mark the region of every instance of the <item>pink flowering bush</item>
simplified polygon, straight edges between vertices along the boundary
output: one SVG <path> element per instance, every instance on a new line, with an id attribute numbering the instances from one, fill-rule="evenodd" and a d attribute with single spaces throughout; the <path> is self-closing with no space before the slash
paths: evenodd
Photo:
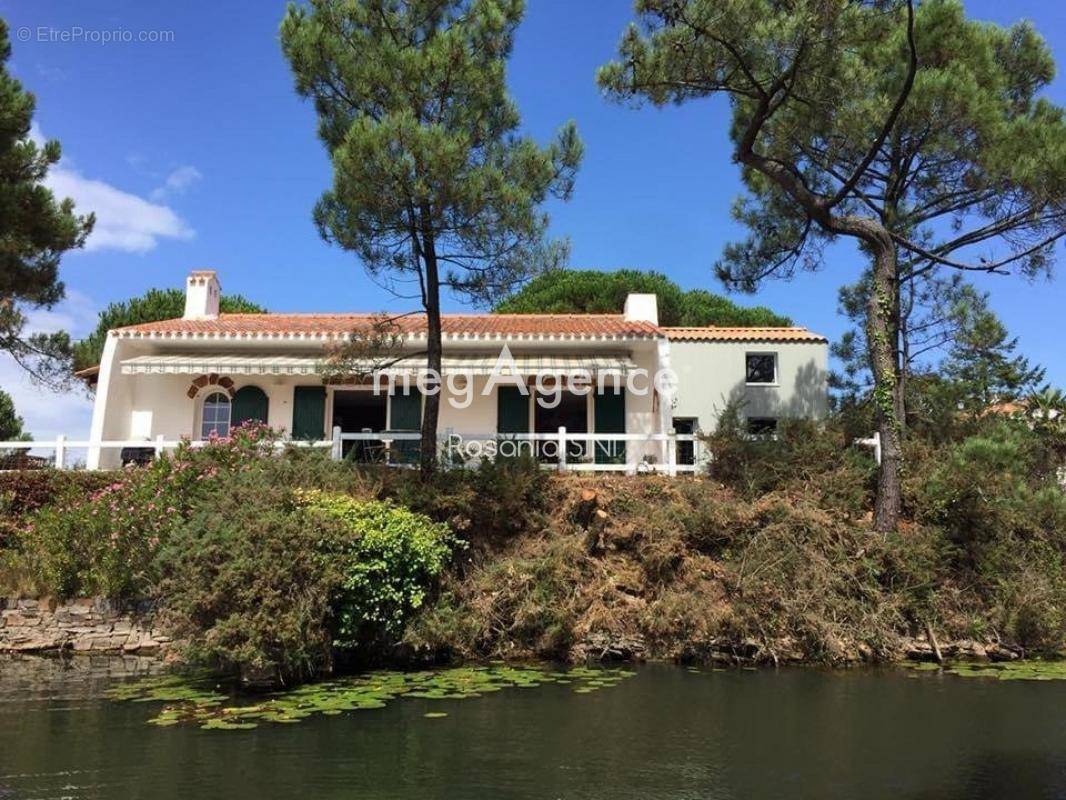
<path id="1" fill-rule="evenodd" d="M 15 537 L 17 550 L 43 590 L 62 596 L 100 594 L 115 598 L 150 596 L 158 578 L 157 553 L 176 528 L 210 502 L 211 491 L 240 473 L 254 473 L 261 481 L 290 487 L 301 462 L 326 461 L 322 454 L 302 454 L 294 451 L 276 458 L 277 433 L 257 423 L 236 428 L 230 438 L 216 439 L 195 447 L 187 443 L 144 468 L 130 468 L 114 474 L 114 480 L 97 491 L 70 494 L 30 515 Z"/>

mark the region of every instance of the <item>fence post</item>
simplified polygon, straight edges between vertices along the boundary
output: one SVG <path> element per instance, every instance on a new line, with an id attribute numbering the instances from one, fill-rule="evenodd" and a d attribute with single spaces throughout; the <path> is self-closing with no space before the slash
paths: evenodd
<path id="1" fill-rule="evenodd" d="M 159 434 L 156 438 L 154 448 L 154 456 L 156 460 L 160 459 L 163 455 L 164 451 L 164 434 Z"/>
<path id="2" fill-rule="evenodd" d="M 567 453 L 566 430 L 565 426 L 558 429 L 558 468 L 561 473 L 567 470 Z"/>
<path id="3" fill-rule="evenodd" d="M 667 474 L 671 477 L 676 477 L 677 473 L 677 432 L 675 428 L 671 427 L 668 433 L 667 448 Z"/>
<path id="4" fill-rule="evenodd" d="M 56 440 L 54 458 L 54 465 L 55 469 L 60 470 L 64 469 L 65 455 L 65 444 L 66 438 L 63 434 L 58 434 Z"/>
<path id="5" fill-rule="evenodd" d="M 343 452 L 341 436 L 341 428 L 335 425 L 332 429 L 331 442 L 331 456 L 332 460 L 341 460 Z"/>

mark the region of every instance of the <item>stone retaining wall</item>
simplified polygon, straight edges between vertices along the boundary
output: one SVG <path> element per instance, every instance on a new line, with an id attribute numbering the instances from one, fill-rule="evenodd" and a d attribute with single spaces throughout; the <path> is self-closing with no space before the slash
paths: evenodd
<path id="1" fill-rule="evenodd" d="M 121 609 L 104 598 L 86 598 L 59 602 L 50 599 L 0 598 L 0 652 L 33 652 L 68 651 L 91 654 L 112 653 L 151 656 L 164 654 L 172 639 L 153 627 L 150 609 Z"/>

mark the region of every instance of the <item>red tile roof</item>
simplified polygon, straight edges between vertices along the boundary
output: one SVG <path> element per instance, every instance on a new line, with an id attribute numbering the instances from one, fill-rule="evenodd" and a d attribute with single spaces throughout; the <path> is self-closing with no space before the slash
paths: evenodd
<path id="1" fill-rule="evenodd" d="M 342 335 L 358 329 L 366 329 L 381 319 L 380 315 L 360 314 L 223 314 L 216 319 L 204 320 L 175 319 L 146 323 L 117 329 L 118 334 L 125 336 L 182 334 L 221 335 Z M 627 322 L 622 315 L 593 314 L 444 314 L 442 320 L 443 332 L 448 335 L 534 335 L 648 337 L 662 336 L 660 329 L 648 322 Z M 397 317 L 394 321 L 398 333 L 417 334 L 426 332 L 426 323 L 424 314 Z"/>
<path id="2" fill-rule="evenodd" d="M 826 343 L 828 339 L 803 327 L 729 327 L 707 326 L 705 327 L 665 327 L 661 329 L 670 340 L 685 341 L 711 341 L 732 342 L 757 341 L 812 343 Z"/>

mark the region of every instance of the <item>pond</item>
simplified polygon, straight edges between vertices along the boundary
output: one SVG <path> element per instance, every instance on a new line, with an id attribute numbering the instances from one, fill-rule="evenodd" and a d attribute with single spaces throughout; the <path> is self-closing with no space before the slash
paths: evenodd
<path id="1" fill-rule="evenodd" d="M 186 721 L 165 726 L 147 724 L 161 713 L 161 703 L 117 701 L 104 695 L 129 665 L 143 672 L 149 665 L 104 660 L 63 662 L 24 659 L 0 661 L 0 798 L 307 798 L 439 798 L 443 800 L 502 798 L 677 798 L 1049 798 L 1066 796 L 1066 681 L 1010 681 L 903 670 L 694 671 L 667 665 L 637 666 L 635 675 L 583 693 L 574 681 L 506 689 L 467 699 L 406 696 L 360 710 L 309 715 L 292 724 L 265 723 L 249 730 L 207 730 Z"/>

